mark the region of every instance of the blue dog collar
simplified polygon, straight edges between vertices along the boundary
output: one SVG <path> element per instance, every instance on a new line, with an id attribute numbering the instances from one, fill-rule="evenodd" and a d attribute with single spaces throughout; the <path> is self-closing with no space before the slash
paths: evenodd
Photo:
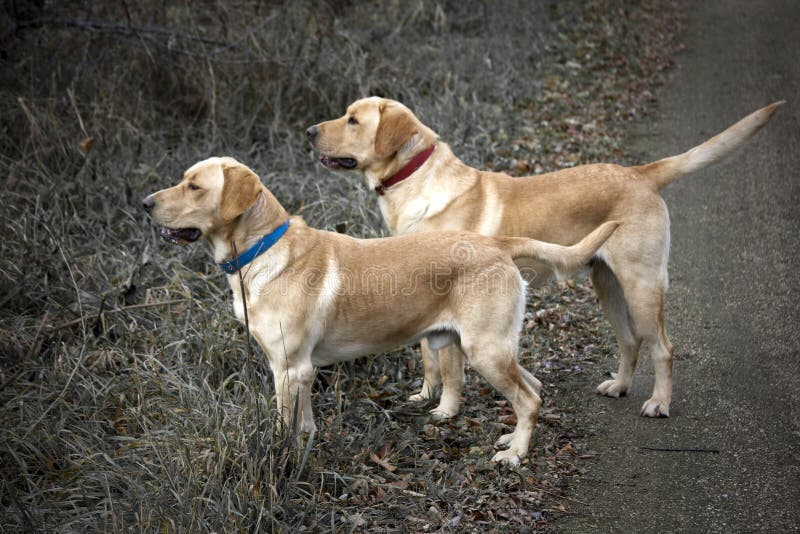
<path id="1" fill-rule="evenodd" d="M 287 220 L 286 222 L 262 238 L 254 245 L 231 260 L 217 265 L 227 274 L 234 274 L 240 269 L 248 264 L 272 247 L 286 232 L 291 220 Z"/>

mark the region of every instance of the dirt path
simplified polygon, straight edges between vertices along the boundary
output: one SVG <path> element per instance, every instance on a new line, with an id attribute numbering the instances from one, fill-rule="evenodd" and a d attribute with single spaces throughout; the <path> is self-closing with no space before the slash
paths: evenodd
<path id="1" fill-rule="evenodd" d="M 793 0 L 687 2 L 689 26 L 684 38 L 688 49 L 677 57 L 678 68 L 671 82 L 661 91 L 659 120 L 649 120 L 629 137 L 642 162 L 681 152 L 722 129 L 749 112 L 780 98 L 788 101 L 768 127 L 733 161 L 679 181 L 663 193 L 672 216 L 671 285 L 667 308 L 668 330 L 676 350 L 674 398 L 670 420 L 649 420 L 636 416 L 652 385 L 652 372 L 645 354 L 633 389 L 628 398 L 614 401 L 585 394 L 574 400 L 574 412 L 590 435 L 589 444 L 599 454 L 571 495 L 587 505 L 572 504 L 569 510 L 582 514 L 557 522 L 554 529 L 565 532 L 688 532 L 797 531 L 800 527 L 800 379 L 800 277 L 795 266 L 800 245 L 800 4 Z M 708 452 L 671 452 L 650 450 L 645 448 L 704 449 Z"/>

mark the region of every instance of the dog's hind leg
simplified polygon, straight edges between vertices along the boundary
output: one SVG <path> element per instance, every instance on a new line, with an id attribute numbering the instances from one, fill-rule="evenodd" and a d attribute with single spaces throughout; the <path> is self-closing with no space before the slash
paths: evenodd
<path id="1" fill-rule="evenodd" d="M 642 405 L 641 415 L 649 417 L 668 417 L 672 393 L 672 376 L 673 348 L 666 334 L 664 315 L 664 301 L 667 281 L 657 277 L 651 278 L 632 276 L 628 272 L 637 273 L 636 265 L 627 270 L 622 269 L 617 277 L 606 267 L 594 271 L 592 278 L 617 335 L 620 346 L 620 363 L 617 377 L 599 385 L 598 392 L 615 397 L 628 391 L 636 363 L 636 356 L 642 343 L 649 347 L 655 376 L 653 396 Z M 613 294 L 609 295 L 609 289 L 613 289 Z"/>
<path id="2" fill-rule="evenodd" d="M 523 377 L 538 395 L 541 394 L 542 383 L 531 373 L 523 367 L 521 365 L 520 368 Z"/>
<path id="3" fill-rule="evenodd" d="M 620 282 L 608 266 L 603 262 L 598 260 L 594 263 L 591 273 L 591 279 L 602 308 L 615 333 L 620 352 L 619 364 L 616 377 L 600 384 L 597 389 L 598 393 L 613 397 L 624 396 L 630 388 L 637 361 L 642 339 L 636 335 L 633 320 Z"/>
<path id="4" fill-rule="evenodd" d="M 673 347 L 666 334 L 664 315 L 664 304 L 665 288 L 660 286 L 644 285 L 639 285 L 625 288 L 626 295 L 638 333 L 650 349 L 655 378 L 654 387 L 652 395 L 643 405 L 640 412 L 642 416 L 651 417 L 668 417 L 672 394 L 672 379 Z"/>

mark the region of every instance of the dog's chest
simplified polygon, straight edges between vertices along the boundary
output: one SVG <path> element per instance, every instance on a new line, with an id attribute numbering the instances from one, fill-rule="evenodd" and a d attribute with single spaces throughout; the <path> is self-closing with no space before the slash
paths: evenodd
<path id="1" fill-rule="evenodd" d="M 448 205 L 449 201 L 443 193 L 439 198 L 428 194 L 406 202 L 400 209 L 393 209 L 384 202 L 381 206 L 385 221 L 393 221 L 391 228 L 393 234 L 400 235 L 438 229 L 438 223 L 431 220 L 444 211 Z"/>
<path id="2" fill-rule="evenodd" d="M 245 276 L 244 284 L 240 284 L 238 276 L 231 276 L 229 280 L 232 289 L 234 313 L 239 321 L 244 322 L 246 309 L 249 330 L 268 354 L 282 354 L 293 347 L 306 346 L 313 347 L 324 334 L 325 319 L 338 295 L 340 282 L 339 266 L 333 257 L 322 264 L 297 268 L 285 263 L 282 269 L 275 268 L 273 264 L 263 266 Z"/>
<path id="3" fill-rule="evenodd" d="M 414 197 L 401 198 L 391 202 L 381 200 L 381 210 L 394 235 L 400 235 L 428 231 L 471 231 L 486 235 L 497 235 L 502 224 L 503 208 L 493 187 L 485 186 L 481 194 L 475 195 L 474 189 L 461 185 L 455 188 L 450 184 L 431 181 Z"/>

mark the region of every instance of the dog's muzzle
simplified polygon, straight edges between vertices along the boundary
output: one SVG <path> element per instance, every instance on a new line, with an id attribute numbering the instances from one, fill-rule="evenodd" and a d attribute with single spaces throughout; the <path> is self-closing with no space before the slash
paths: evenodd
<path id="1" fill-rule="evenodd" d="M 198 240 L 202 234 L 201 230 L 196 228 L 183 228 L 175 229 L 163 227 L 160 230 L 160 235 L 163 240 L 172 244 L 187 244 Z M 151 194 L 141 201 L 143 209 L 150 215 L 155 206 L 155 200 Z"/>
<path id="2" fill-rule="evenodd" d="M 193 242 L 200 238 L 202 234 L 201 230 L 194 228 L 190 228 L 172 229 L 164 227 L 160 231 L 160 235 L 163 240 L 172 244 L 176 244 L 180 245 Z"/>

